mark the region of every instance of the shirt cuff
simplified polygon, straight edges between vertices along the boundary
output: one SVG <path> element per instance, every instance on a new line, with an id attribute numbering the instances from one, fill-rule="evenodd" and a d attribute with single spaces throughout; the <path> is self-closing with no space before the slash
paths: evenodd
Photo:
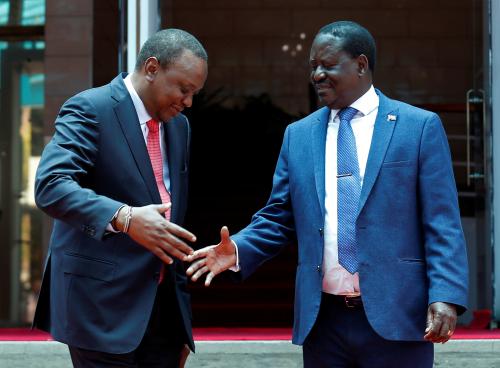
<path id="1" fill-rule="evenodd" d="M 238 246 L 237 245 L 232 239 L 231 241 L 235 248 L 236 258 L 236 264 L 230 268 L 228 269 L 234 272 L 238 272 L 240 271 L 239 258 Z"/>
<path id="2" fill-rule="evenodd" d="M 116 230 L 112 225 L 113 220 L 115 220 L 118 215 L 118 213 L 122 208 L 126 206 L 127 205 L 121 205 L 114 214 L 110 221 L 107 225 L 105 231 L 107 233 L 118 233 L 121 231 Z"/>
<path id="3" fill-rule="evenodd" d="M 108 233 L 119 233 L 119 231 L 115 230 L 111 224 L 112 223 L 108 223 L 105 230 Z"/>

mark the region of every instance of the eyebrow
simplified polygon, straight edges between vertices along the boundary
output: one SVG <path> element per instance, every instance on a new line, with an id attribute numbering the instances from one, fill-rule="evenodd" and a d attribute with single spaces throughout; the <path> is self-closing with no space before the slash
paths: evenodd
<path id="1" fill-rule="evenodd" d="M 181 83 L 181 87 L 189 89 L 189 91 L 196 95 L 203 89 L 203 87 L 198 89 L 197 90 L 196 86 L 191 83 L 188 82 L 187 84 L 183 83 Z"/>
<path id="2" fill-rule="evenodd" d="M 182 83 L 182 86 L 186 88 L 189 88 L 191 90 L 196 90 L 196 86 L 193 84 L 189 82 L 185 83 Z"/>

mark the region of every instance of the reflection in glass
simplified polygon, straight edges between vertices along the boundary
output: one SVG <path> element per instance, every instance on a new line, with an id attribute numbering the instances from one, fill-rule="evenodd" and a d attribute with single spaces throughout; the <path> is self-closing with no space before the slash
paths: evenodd
<path id="1" fill-rule="evenodd" d="M 0 0 L 0 25 L 25 25 L 23 26 L 41 25 L 45 24 L 45 0 Z"/>
<path id="2" fill-rule="evenodd" d="M 8 0 L 0 0 L 0 25 L 4 25 L 8 23 L 9 12 L 10 8 L 10 1 Z"/>
<path id="3" fill-rule="evenodd" d="M 0 122 L 0 231 L 0 260 L 4 260 L 0 272 L 0 325 L 16 326 L 29 324 L 32 319 L 36 298 L 40 285 L 43 261 L 42 213 L 36 208 L 33 194 L 35 173 L 43 147 L 44 84 L 45 80 L 43 59 L 44 41 L 24 41 L 22 42 L 0 42 L 0 114 L 2 118 Z"/>
<path id="4" fill-rule="evenodd" d="M 39 290 L 41 277 L 40 269 L 41 261 L 41 245 L 42 235 L 41 230 L 42 218 L 40 213 L 36 208 L 34 197 L 34 185 L 35 175 L 43 145 L 43 116 L 44 94 L 44 74 L 40 73 L 29 74 L 23 71 L 20 76 L 20 105 L 21 109 L 19 131 L 22 144 L 22 164 L 21 187 L 19 202 L 21 207 L 21 246 L 19 279 L 21 290 L 21 297 L 22 319 L 28 323 L 32 320 L 37 294 Z"/>
<path id="5" fill-rule="evenodd" d="M 21 24 L 24 25 L 43 25 L 45 22 L 45 0 L 24 0 L 23 3 L 22 17 Z"/>

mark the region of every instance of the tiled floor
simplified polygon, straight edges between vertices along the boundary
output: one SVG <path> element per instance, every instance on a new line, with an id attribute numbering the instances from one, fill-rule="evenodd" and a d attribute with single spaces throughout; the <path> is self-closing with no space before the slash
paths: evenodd
<path id="1" fill-rule="evenodd" d="M 298 368 L 302 367 L 301 349 L 287 341 L 243 341 L 219 342 L 202 341 L 197 343 L 197 353 L 190 356 L 185 368 Z M 66 346 L 56 342 L 0 342 L 0 367 L 11 368 L 72 368 Z M 500 368 L 500 340 L 455 340 L 443 345 L 436 345 L 435 366 L 441 368 Z"/>

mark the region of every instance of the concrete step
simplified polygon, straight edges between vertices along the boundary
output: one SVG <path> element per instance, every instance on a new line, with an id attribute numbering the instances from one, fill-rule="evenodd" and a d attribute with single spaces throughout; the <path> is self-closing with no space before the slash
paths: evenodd
<path id="1" fill-rule="evenodd" d="M 301 347 L 293 345 L 288 341 L 203 341 L 197 343 L 197 353 L 190 355 L 186 368 L 233 368 L 237 367 L 252 368 L 272 367 L 277 368 L 302 368 L 302 354 Z M 0 367 L 5 368 L 72 368 L 66 345 L 48 340 L 47 342 L 0 342 Z M 448 368 L 500 368 L 500 340 L 453 340 L 443 345 L 436 345 L 435 367 Z"/>

